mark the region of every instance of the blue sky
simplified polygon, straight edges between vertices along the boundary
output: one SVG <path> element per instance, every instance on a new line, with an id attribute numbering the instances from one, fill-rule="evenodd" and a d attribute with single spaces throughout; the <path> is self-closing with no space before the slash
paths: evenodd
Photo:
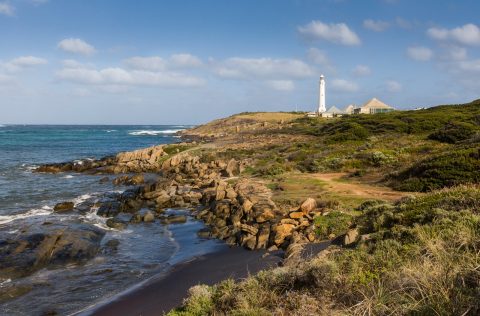
<path id="1" fill-rule="evenodd" d="M 317 102 L 318 76 L 323 73 L 327 81 L 327 106 L 335 105 L 340 108 L 352 103 L 360 105 L 373 96 L 400 109 L 454 103 L 464 103 L 480 97 L 480 2 L 473 0 L 454 1 L 364 0 L 244 0 L 240 1 L 204 0 L 149 1 L 105 0 L 100 1 L 60 0 L 0 0 L 0 123 L 81 124 L 194 124 L 243 111 L 314 110 Z"/>

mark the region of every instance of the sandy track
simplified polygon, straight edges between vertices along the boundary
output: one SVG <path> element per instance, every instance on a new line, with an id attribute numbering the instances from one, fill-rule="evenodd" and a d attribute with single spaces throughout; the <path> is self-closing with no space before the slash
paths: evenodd
<path id="1" fill-rule="evenodd" d="M 357 182 L 345 182 L 340 179 L 346 175 L 346 173 L 318 173 L 314 174 L 310 174 L 309 176 L 322 181 L 325 182 L 324 190 L 341 195 L 348 195 L 361 197 L 369 199 L 377 199 L 390 201 L 394 201 L 406 196 L 410 195 L 413 193 L 395 191 L 387 187 L 378 186 Z"/>

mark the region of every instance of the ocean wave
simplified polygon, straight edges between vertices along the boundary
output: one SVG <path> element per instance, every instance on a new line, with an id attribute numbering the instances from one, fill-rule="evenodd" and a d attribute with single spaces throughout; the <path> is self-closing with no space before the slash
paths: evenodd
<path id="1" fill-rule="evenodd" d="M 184 129 L 171 129 L 169 130 L 143 130 L 133 131 L 127 134 L 134 136 L 154 136 L 166 134 L 175 134 L 175 133 L 180 131 Z"/>
<path id="2" fill-rule="evenodd" d="M 39 167 L 38 165 L 31 165 L 24 163 L 20 166 L 26 171 L 31 172 L 33 171 Z"/>
<path id="3" fill-rule="evenodd" d="M 84 194 L 80 196 L 79 196 L 71 201 L 73 202 L 75 207 L 80 204 L 92 198 L 93 196 L 89 194 Z"/>
<path id="4" fill-rule="evenodd" d="M 49 206 L 43 206 L 42 208 L 38 209 L 32 209 L 25 213 L 10 215 L 4 215 L 0 216 L 0 224 L 5 224 L 19 219 L 23 219 L 32 217 L 45 216 L 49 215 L 53 213 L 53 208 Z"/>
<path id="5" fill-rule="evenodd" d="M 75 177 L 72 175 L 67 175 L 62 178 L 66 179 L 70 179 Z"/>
<path id="6" fill-rule="evenodd" d="M 117 132 L 117 130 L 103 130 L 108 133 L 114 132 Z"/>

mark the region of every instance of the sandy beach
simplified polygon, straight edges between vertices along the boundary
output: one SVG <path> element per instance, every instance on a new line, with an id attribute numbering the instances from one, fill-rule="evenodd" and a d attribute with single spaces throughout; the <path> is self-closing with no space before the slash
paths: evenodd
<path id="1" fill-rule="evenodd" d="M 211 285 L 223 280 L 230 278 L 238 280 L 244 278 L 261 270 L 278 266 L 282 259 L 283 253 L 280 251 L 268 253 L 264 251 L 251 251 L 236 247 L 227 247 L 217 252 L 198 257 L 187 262 L 176 265 L 167 274 L 154 277 L 134 288 L 126 291 L 106 301 L 74 315 L 82 316 L 93 315 L 99 316 L 104 315 L 140 315 L 144 316 L 153 315 L 161 315 L 180 305 L 187 294 L 189 287 L 199 284 L 206 284 Z"/>

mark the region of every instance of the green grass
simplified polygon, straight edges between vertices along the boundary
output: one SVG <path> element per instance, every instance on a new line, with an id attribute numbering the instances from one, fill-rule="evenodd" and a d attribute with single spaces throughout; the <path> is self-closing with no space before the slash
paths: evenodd
<path id="1" fill-rule="evenodd" d="M 170 315 L 272 315 L 478 315 L 480 311 L 479 291 L 480 287 L 480 186 L 462 186 L 430 193 L 415 199 L 407 199 L 395 204 L 384 204 L 376 202 L 365 203 L 360 209 L 364 213 L 357 218 L 356 223 L 361 231 L 370 235 L 351 249 L 332 247 L 313 259 L 266 271 L 237 282 L 230 280 L 203 289 L 204 296 L 191 295 L 180 308 Z M 335 225 L 334 219 L 340 214 L 331 217 L 331 224 Z"/>

